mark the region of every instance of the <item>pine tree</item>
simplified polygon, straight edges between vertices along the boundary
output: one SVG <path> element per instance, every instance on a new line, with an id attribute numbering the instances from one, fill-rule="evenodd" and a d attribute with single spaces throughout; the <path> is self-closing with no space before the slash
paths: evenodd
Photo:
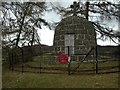
<path id="1" fill-rule="evenodd" d="M 39 43 L 40 39 L 39 41 L 39 36 L 37 34 L 37 29 L 35 28 L 41 28 L 42 23 L 43 24 L 48 26 L 49 28 L 49 24 L 42 18 L 44 10 L 45 11 L 46 11 L 46 7 L 47 9 L 45 2 L 2 2 L 2 3 L 0 7 L 1 15 L 1 19 L 0 21 L 2 25 L 2 32 L 3 38 L 4 42 L 3 40 L 3 45 L 11 47 L 11 46 L 14 47 L 18 47 L 21 43 L 23 47 L 25 45 L 30 45 L 30 46 L 36 43 Z M 9 38 L 6 38 L 7 37 Z"/>
<path id="2" fill-rule="evenodd" d="M 85 2 L 87 3 L 79 2 L 73 2 L 73 4 L 76 4 L 77 8 L 75 12 L 76 12 L 77 15 L 87 19 L 89 21 L 93 24 L 97 33 L 97 34 L 101 35 L 98 38 L 98 39 L 105 40 L 109 39 L 116 43 L 117 45 L 118 43 L 117 44 L 116 39 L 120 38 L 120 34 L 119 36 L 120 31 L 118 29 L 117 31 L 112 28 L 110 28 L 110 27 L 106 25 L 102 25 L 102 23 L 100 22 L 104 21 L 105 18 L 106 21 L 113 20 L 111 19 L 116 18 L 117 22 L 119 22 L 119 18 L 118 20 L 119 17 L 120 17 L 119 12 L 119 4 L 113 4 L 112 2 L 106 1 L 98 1 L 94 2 L 95 1 L 91 2 Z M 55 5 L 51 3 L 52 6 L 54 11 L 58 13 L 60 15 L 61 15 L 62 18 L 64 18 L 68 16 L 75 15 L 73 10 L 74 6 L 73 5 L 69 6 L 71 7 L 65 8 L 61 6 L 60 7 L 60 3 L 58 6 L 55 6 Z M 91 14 L 99 14 L 100 18 L 99 16 L 98 20 L 95 21 L 93 20 L 90 19 L 98 16 L 96 16 L 92 17 Z M 57 23 L 59 22 L 55 23 L 55 24 L 59 24 Z"/>

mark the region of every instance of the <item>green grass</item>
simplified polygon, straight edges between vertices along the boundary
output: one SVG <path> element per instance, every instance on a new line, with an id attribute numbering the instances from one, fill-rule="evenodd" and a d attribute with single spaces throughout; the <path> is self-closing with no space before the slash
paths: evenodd
<path id="1" fill-rule="evenodd" d="M 91 75 L 75 75 L 59 74 L 45 74 L 41 73 L 43 74 L 35 73 L 28 73 L 14 72 L 8 71 L 10 70 L 3 69 L 3 75 L 2 79 L 3 77 L 2 84 L 3 88 L 117 88 L 118 86 L 118 73 L 105 74 L 101 74 L 95 75 L 97 74 Z"/>
<path id="2" fill-rule="evenodd" d="M 79 74 L 73 73 L 75 74 L 69 75 L 67 74 L 67 70 L 65 73 L 61 74 L 41 73 L 32 73 L 27 72 L 23 73 L 14 71 L 14 72 L 11 71 L 7 69 L 6 64 L 4 68 L 3 66 L 3 71 L 2 84 L 3 88 L 117 88 L 118 86 L 118 73 L 100 74 L 92 74 L 94 73 L 90 74 L 79 71 L 82 70 L 93 69 L 95 66 L 95 64 L 91 63 L 82 63 L 78 69 L 79 73 L 78 71 Z M 49 57 L 46 57 L 46 55 L 43 57 L 39 57 L 41 56 L 35 57 L 33 61 L 26 62 L 26 64 L 31 66 L 34 67 L 38 67 L 39 69 L 40 63 L 41 62 L 42 62 L 41 65 L 43 67 L 47 67 L 52 69 L 53 68 L 67 69 L 67 66 L 69 65 L 62 65 L 57 62 L 56 61 L 51 64 L 50 62 L 54 59 L 49 55 L 47 55 Z M 112 61 L 108 62 L 100 62 L 99 65 L 100 68 L 107 67 L 119 66 L 118 65 L 118 61 Z M 71 68 L 74 69 L 78 64 L 75 63 L 77 62 L 71 62 Z M 106 72 L 111 70 L 106 69 L 108 70 L 100 70 L 100 72 Z M 29 70 L 33 71 L 37 69 L 34 69 L 30 68 Z M 56 72 L 53 70 L 47 70 L 50 72 Z M 62 72 L 58 70 L 57 72 Z M 43 58 L 44 58 L 44 62 L 43 59 Z M 43 71 L 45 71 L 44 69 Z"/>
<path id="3" fill-rule="evenodd" d="M 67 65 L 61 65 L 57 60 L 55 61 L 49 54 L 48 56 L 50 57 L 46 57 L 44 54 L 44 60 L 43 57 L 37 56 L 39 57 L 35 57 L 33 61 L 26 62 L 26 65 L 30 65 L 28 66 L 39 68 L 40 66 L 41 63 L 41 67 L 54 68 L 66 68 L 69 66 Z M 99 69 L 100 68 L 110 67 L 119 66 L 118 63 L 118 61 L 113 60 L 111 61 L 99 62 L 98 65 Z M 79 65 L 81 66 L 77 69 L 86 69 L 84 70 L 89 69 L 93 69 L 91 70 L 95 69 L 95 63 L 89 63 L 91 62 L 87 63 L 83 63 Z M 71 69 L 73 69 L 78 66 L 78 63 L 74 61 L 72 61 L 71 64 Z"/>
<path id="4" fill-rule="evenodd" d="M 119 66 L 119 62 L 116 60 L 113 61 L 112 59 L 111 61 L 107 61 L 99 63 L 99 67 L 109 67 L 112 66 L 110 67 L 115 66 Z"/>
<path id="5" fill-rule="evenodd" d="M 48 54 L 44 54 L 43 56 L 39 56 L 33 57 L 35 58 L 31 61 L 25 62 L 24 65 L 24 71 L 39 72 L 40 72 L 40 67 L 41 69 L 41 71 L 44 72 L 48 71 L 51 72 L 51 71 L 54 72 L 53 70 L 57 70 L 63 72 L 67 72 L 68 68 L 68 67 L 67 63 L 66 65 L 61 65 L 56 58 L 55 60 L 53 56 L 52 58 L 52 56 Z M 110 72 L 114 72 L 118 71 L 118 67 L 115 66 L 119 66 L 118 63 L 118 61 L 113 60 L 107 61 L 107 60 L 103 62 L 99 62 L 98 65 L 98 70 L 99 68 L 98 72 L 103 73 Z M 86 71 L 88 73 L 95 73 L 95 68 L 96 70 L 95 65 L 95 63 L 89 62 L 88 63 L 84 63 L 80 64 L 80 66 L 76 71 L 76 72 L 81 73 Z M 71 69 L 71 73 L 78 65 L 79 64 L 75 61 L 71 61 L 70 67 Z M 22 70 L 21 67 L 23 65 L 19 64 L 15 64 L 17 65 L 13 67 L 15 67 L 15 70 L 20 70 L 20 71 Z M 7 64 L 3 65 L 6 66 L 6 65 Z"/>
<path id="6" fill-rule="evenodd" d="M 44 55 L 43 57 L 39 56 L 35 57 L 33 61 L 26 62 L 24 65 L 25 67 L 24 66 L 24 71 L 36 72 L 40 72 L 40 66 L 41 68 L 41 72 L 53 72 L 57 73 L 55 72 L 61 73 L 59 72 L 63 73 L 67 73 L 68 71 L 67 72 L 68 68 L 68 67 L 67 63 L 66 65 L 61 65 L 56 59 L 56 61 L 49 55 Z M 99 70 L 98 71 L 99 73 L 103 73 L 114 72 L 118 71 L 118 67 L 115 66 L 119 66 L 118 63 L 118 61 L 112 60 L 110 61 L 99 62 L 98 67 Z M 80 64 L 80 67 L 76 70 L 75 74 L 86 73 L 95 73 L 95 68 L 96 70 L 95 65 L 95 63 L 90 62 L 88 63 L 84 63 Z M 78 66 L 78 63 L 74 61 L 72 61 L 70 66 L 71 72 Z M 17 70 L 21 70 L 21 65 L 20 68 L 15 69 Z M 31 68 L 27 68 L 26 70 L 26 66 L 28 66 Z M 114 67 L 116 68 L 113 68 Z"/>

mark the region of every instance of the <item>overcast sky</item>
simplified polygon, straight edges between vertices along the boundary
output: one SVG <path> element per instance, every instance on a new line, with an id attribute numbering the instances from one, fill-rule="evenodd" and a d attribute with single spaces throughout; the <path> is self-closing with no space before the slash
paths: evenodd
<path id="1" fill-rule="evenodd" d="M 55 34 L 54 30 L 50 30 L 46 27 L 42 27 L 42 29 L 39 29 L 38 32 L 40 36 L 41 40 L 41 44 L 43 44 L 51 46 L 53 45 L 54 32 Z M 60 16 L 56 14 L 56 13 L 52 11 L 52 12 L 47 13 L 46 11 L 43 18 L 45 18 L 47 21 L 52 23 L 53 22 L 57 22 L 61 21 L 61 20 Z M 113 29 L 118 30 L 118 22 L 117 24 L 116 19 L 111 19 L 113 20 L 109 21 L 111 23 L 109 23 L 106 21 L 104 21 L 104 23 L 108 23 L 109 26 L 111 26 L 111 28 L 115 28 Z M 77 0 L 68 0 L 64 1 L 66 0 L 62 0 L 59 2 L 62 6 L 67 7 L 69 7 L 73 2 L 74 1 L 79 1 Z M 105 41 L 97 40 L 97 44 L 100 45 L 118 45 L 113 42 L 109 40 Z M 47 2 L 51 1 L 50 2 L 52 1 L 54 4 L 55 5 L 58 3 L 56 1 L 58 0 L 46 0 Z M 118 1 L 116 0 L 108 0 L 111 1 Z"/>
<path id="2" fill-rule="evenodd" d="M 51 46 L 53 45 L 54 36 L 55 30 L 49 30 L 47 27 L 43 26 L 42 25 L 42 29 L 38 29 L 38 32 L 41 40 L 41 44 L 43 44 Z M 53 11 L 49 12 L 45 12 L 43 17 L 41 18 L 44 18 L 46 21 L 51 23 L 56 22 L 60 22 L 61 20 L 61 19 L 60 15 L 57 14 Z M 107 23 L 108 25 L 109 26 L 112 28 L 115 28 L 113 29 L 118 30 L 118 26 L 119 24 L 115 21 L 117 21 L 115 18 L 113 19 L 108 23 L 108 21 L 105 20 L 101 23 L 105 23 L 103 24 Z M 70 7 L 71 4 L 73 4 L 73 1 L 80 1 L 78 0 L 59 0 L 60 5 L 66 8 L 69 7 Z M 97 40 L 97 44 L 100 45 L 118 45 L 113 42 L 109 40 L 105 41 Z M 46 0 L 46 1 L 48 5 L 51 1 L 54 5 L 58 5 L 58 0 Z M 119 0 L 109 0 L 108 1 L 116 2 Z M 11 13 L 11 17 L 14 18 L 16 17 Z M 89 0 L 90 1 L 98 1 L 96 0 Z M 83 1 L 84 1 L 84 2 L 88 0 L 84 0 Z M 82 0 L 79 0 L 81 1 L 82 1 Z M 94 19 L 95 21 L 95 18 Z"/>

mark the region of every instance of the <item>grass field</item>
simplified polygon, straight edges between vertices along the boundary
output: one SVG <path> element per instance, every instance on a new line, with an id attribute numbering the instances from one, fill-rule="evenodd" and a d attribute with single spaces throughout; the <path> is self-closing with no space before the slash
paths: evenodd
<path id="1" fill-rule="evenodd" d="M 3 71 L 2 76 L 3 74 L 2 80 L 2 84 L 3 88 L 118 88 L 118 72 L 114 73 L 94 74 L 96 73 L 94 73 L 90 74 L 82 72 L 81 74 L 81 70 L 84 70 L 93 69 L 94 65 L 95 64 L 89 63 L 83 63 L 85 64 L 80 64 L 82 65 L 78 68 L 79 74 L 76 74 L 68 75 L 66 70 L 66 73 L 59 74 L 51 73 L 39 73 L 25 72 L 23 73 L 16 71 L 11 72 L 13 71 L 8 70 L 8 68 L 3 66 Z M 66 69 L 67 69 L 67 65 L 61 65 L 58 63 L 55 64 L 53 61 L 53 64 L 47 64 L 43 63 L 43 67 L 51 68 L 51 69 L 55 68 L 59 68 L 63 70 Z M 101 68 L 110 67 L 118 66 L 118 62 L 116 61 L 111 61 L 109 62 L 103 62 L 99 63 L 99 67 Z M 40 68 L 39 67 L 40 63 L 39 62 L 41 58 L 42 57 L 37 57 L 32 61 L 26 62 L 26 64 L 32 67 Z M 116 70 L 116 69 L 112 68 L 110 69 L 98 70 L 101 72 L 110 72 L 108 71 Z M 48 61 L 51 57 L 47 58 L 44 58 L 45 62 L 49 63 Z M 76 66 L 73 62 L 71 66 L 71 67 L 75 67 Z M 34 69 L 30 68 L 29 70 L 33 71 L 37 69 Z M 51 72 L 53 71 L 54 73 L 54 70 L 49 70 L 49 69 L 47 71 Z"/>
<path id="2" fill-rule="evenodd" d="M 41 73 L 43 74 L 35 73 L 28 73 L 14 72 L 8 71 L 10 70 L 3 69 L 3 75 L 2 79 L 3 77 L 2 84 L 3 88 L 117 88 L 118 86 L 118 73 L 103 74 L 99 74 L 95 75 L 97 74 L 86 75 L 82 74 L 83 75 L 75 75 L 59 74 L 47 74 Z"/>

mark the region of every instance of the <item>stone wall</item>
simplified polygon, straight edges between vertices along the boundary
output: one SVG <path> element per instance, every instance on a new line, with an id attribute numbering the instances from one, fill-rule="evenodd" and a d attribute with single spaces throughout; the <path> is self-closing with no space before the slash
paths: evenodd
<path id="1" fill-rule="evenodd" d="M 54 41 L 54 48 L 55 46 L 54 51 L 55 49 L 56 53 L 60 54 L 58 53 L 65 53 L 65 35 L 68 34 L 73 34 L 74 36 L 74 54 L 77 55 L 76 58 L 81 58 L 85 56 L 91 49 L 91 48 L 96 46 L 97 45 L 96 42 L 96 34 L 94 28 L 94 27 L 91 22 L 90 22 L 85 19 L 78 16 L 71 16 L 69 17 L 68 17 L 64 19 L 62 19 L 62 20 L 58 25 L 55 30 Z M 94 53 L 95 52 L 91 52 L 91 57 L 93 57 Z"/>

